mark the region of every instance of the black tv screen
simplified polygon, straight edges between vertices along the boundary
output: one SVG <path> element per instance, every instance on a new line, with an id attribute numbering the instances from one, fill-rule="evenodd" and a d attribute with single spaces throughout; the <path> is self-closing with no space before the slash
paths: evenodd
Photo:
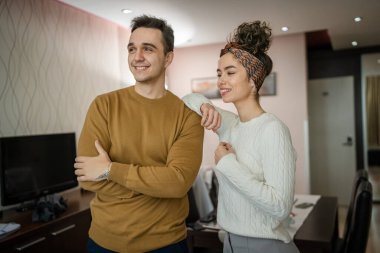
<path id="1" fill-rule="evenodd" d="M 8 137 L 4 137 L 0 138 L 0 157 L 1 195 L 2 205 L 4 206 L 16 204 L 35 199 L 42 196 L 58 192 L 78 186 L 73 166 L 76 154 L 76 150 L 75 133 L 62 133 L 60 134 L 54 134 Z"/>

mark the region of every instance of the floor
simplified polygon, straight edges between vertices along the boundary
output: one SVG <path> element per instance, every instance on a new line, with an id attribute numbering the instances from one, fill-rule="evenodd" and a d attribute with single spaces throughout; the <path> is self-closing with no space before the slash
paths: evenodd
<path id="1" fill-rule="evenodd" d="M 368 172 L 369 176 L 369 180 L 372 184 L 373 190 L 373 198 L 375 202 L 379 202 L 380 204 L 380 167 L 369 167 Z"/>
<path id="2" fill-rule="evenodd" d="M 369 168 L 369 180 L 372 184 L 373 190 L 373 197 L 374 201 L 372 211 L 371 228 L 370 226 L 369 236 L 366 253 L 380 253 L 380 166 L 375 168 Z M 339 207 L 339 232 L 341 238 L 342 236 L 346 217 L 347 209 L 346 207 Z"/>

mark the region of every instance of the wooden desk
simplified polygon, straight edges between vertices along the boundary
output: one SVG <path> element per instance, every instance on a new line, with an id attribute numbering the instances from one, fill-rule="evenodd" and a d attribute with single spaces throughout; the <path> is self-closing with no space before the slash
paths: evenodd
<path id="1" fill-rule="evenodd" d="M 322 196 L 316 204 L 311 212 L 295 235 L 294 241 L 301 253 L 328 253 L 332 252 L 334 242 L 338 236 L 338 203 L 336 197 L 326 197 Z M 219 241 L 217 232 L 212 230 L 192 231 L 188 230 L 188 242 L 190 253 L 195 252 L 222 252 L 223 244 Z"/>
<path id="2" fill-rule="evenodd" d="M 338 236 L 338 201 L 336 197 L 324 197 L 322 196 L 314 207 L 312 211 L 306 219 L 300 228 L 295 235 L 294 241 L 301 253 L 305 252 L 314 253 L 325 253 L 332 252 L 333 245 Z"/>

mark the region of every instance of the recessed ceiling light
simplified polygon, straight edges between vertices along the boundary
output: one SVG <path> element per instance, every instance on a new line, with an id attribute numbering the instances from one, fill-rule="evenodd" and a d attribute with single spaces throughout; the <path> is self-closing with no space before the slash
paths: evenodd
<path id="1" fill-rule="evenodd" d="M 289 28 L 285 26 L 280 29 L 284 32 L 286 32 L 290 29 Z"/>
<path id="2" fill-rule="evenodd" d="M 121 12 L 125 14 L 128 14 L 132 12 L 132 10 L 126 9 L 122 9 Z"/>
<path id="3" fill-rule="evenodd" d="M 358 22 L 362 21 L 362 18 L 358 16 L 353 19 L 355 20 L 353 21 Z"/>
<path id="4" fill-rule="evenodd" d="M 356 47 L 358 44 L 358 42 L 357 41 L 353 41 L 351 42 L 352 46 Z"/>

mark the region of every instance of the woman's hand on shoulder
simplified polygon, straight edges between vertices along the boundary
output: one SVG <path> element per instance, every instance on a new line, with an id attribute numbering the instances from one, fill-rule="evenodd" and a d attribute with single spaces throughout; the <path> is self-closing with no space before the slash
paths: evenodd
<path id="1" fill-rule="evenodd" d="M 205 128 L 212 131 L 216 132 L 216 130 L 220 128 L 221 124 L 221 116 L 219 112 L 217 111 L 215 107 L 210 104 L 206 103 L 203 103 L 200 109 L 202 114 L 202 116 L 201 125 Z"/>

